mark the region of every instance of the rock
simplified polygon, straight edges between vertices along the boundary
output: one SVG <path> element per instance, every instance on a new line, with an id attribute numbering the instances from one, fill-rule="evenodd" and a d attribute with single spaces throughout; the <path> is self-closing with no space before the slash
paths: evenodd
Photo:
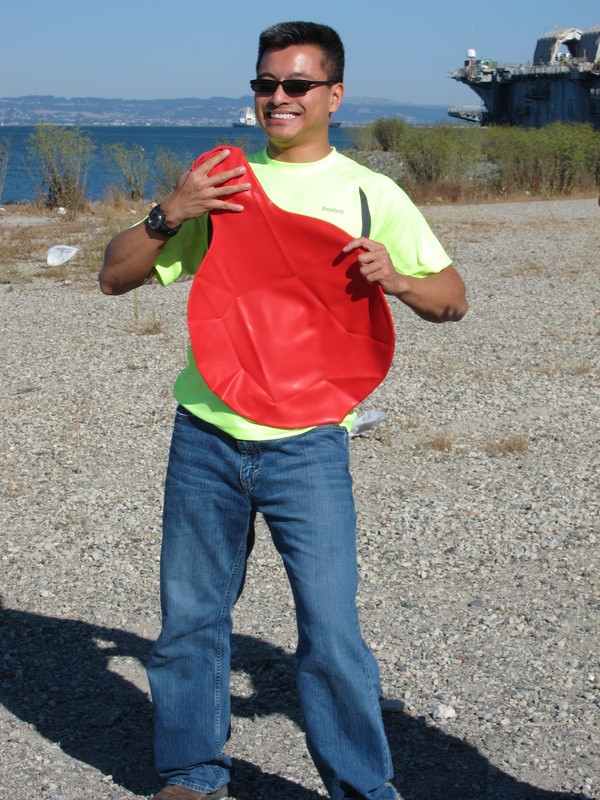
<path id="1" fill-rule="evenodd" d="M 433 710 L 432 715 L 433 719 L 443 721 L 456 718 L 456 713 L 455 709 L 451 706 L 446 704 L 440 704 Z"/>

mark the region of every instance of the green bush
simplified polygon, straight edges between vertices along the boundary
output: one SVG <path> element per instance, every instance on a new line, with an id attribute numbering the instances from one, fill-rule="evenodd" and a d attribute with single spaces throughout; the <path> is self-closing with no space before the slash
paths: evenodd
<path id="1" fill-rule="evenodd" d="M 497 189 L 501 194 L 528 191 L 533 194 L 547 197 L 571 194 L 575 191 L 593 190 L 600 181 L 600 135 L 588 125 L 557 122 L 543 128 L 537 129 L 498 127 L 485 131 L 484 148 L 488 158 L 498 166 L 498 180 Z"/>
<path id="2" fill-rule="evenodd" d="M 405 136 L 410 129 L 408 125 L 401 118 L 380 118 L 371 126 L 367 126 L 372 129 L 373 136 L 380 149 L 386 152 L 393 151 L 402 152 Z"/>
<path id="3" fill-rule="evenodd" d="M 0 201 L 1 199 L 5 181 L 9 158 L 11 140 L 8 138 L 0 139 Z"/>
<path id="4" fill-rule="evenodd" d="M 142 201 L 144 197 L 144 190 L 152 175 L 152 169 L 143 147 L 137 144 L 129 147 L 121 143 L 113 143 L 105 146 L 103 152 L 105 160 L 109 163 L 115 163 L 124 180 L 129 197 L 133 201 Z"/>
<path id="5" fill-rule="evenodd" d="M 66 128 L 40 122 L 29 136 L 28 149 L 35 162 L 34 167 L 40 169 L 47 188 L 47 202 L 50 207 L 65 207 L 70 215 L 84 207 L 86 200 L 86 183 L 87 173 L 94 153 L 95 147 L 90 137 L 78 128 Z"/>
<path id="6" fill-rule="evenodd" d="M 175 152 L 167 148 L 163 148 L 159 152 L 155 160 L 155 189 L 157 198 L 163 198 L 172 192 L 180 175 L 192 164 L 189 158 L 185 164 Z"/>
<path id="7" fill-rule="evenodd" d="M 600 133 L 585 124 L 556 123 L 540 129 L 498 126 L 488 128 L 442 124 L 431 126 L 411 126 L 397 118 L 378 119 L 356 138 L 356 147 L 366 149 L 361 142 L 381 150 L 398 152 L 406 168 L 405 182 L 413 195 L 427 197 L 434 193 L 454 199 L 471 198 L 478 194 L 488 196 L 512 196 L 524 193 L 544 197 L 567 196 L 575 192 L 595 191 L 600 185 Z"/>

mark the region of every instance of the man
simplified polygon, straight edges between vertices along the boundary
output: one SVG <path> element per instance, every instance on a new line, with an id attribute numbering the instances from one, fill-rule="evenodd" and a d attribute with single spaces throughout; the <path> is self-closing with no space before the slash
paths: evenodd
<path id="1" fill-rule="evenodd" d="M 193 800 L 227 798 L 231 761 L 222 751 L 229 733 L 229 670 L 231 609 L 243 583 L 248 531 L 255 512 L 262 513 L 283 559 L 295 599 L 298 629 L 297 672 L 308 747 L 332 800 L 393 800 L 391 760 L 379 707 L 379 677 L 376 663 L 360 634 L 355 599 L 357 584 L 354 507 L 348 465 L 348 430 L 354 417 L 301 429 L 280 429 L 237 414 L 207 387 L 193 355 L 175 384 L 177 410 L 166 482 L 161 576 L 162 630 L 149 661 L 149 676 L 155 708 L 155 752 L 157 771 L 166 785 L 154 800 Z M 268 139 L 266 151 L 249 158 L 250 166 L 271 200 L 286 211 L 324 220 L 348 231 L 344 252 L 356 255 L 363 281 L 379 286 L 425 319 L 435 322 L 460 319 L 468 309 L 463 283 L 419 212 L 393 182 L 362 167 L 332 150 L 328 138 L 329 119 L 342 102 L 344 53 L 339 36 L 328 26 L 299 22 L 278 24 L 261 33 L 254 90 L 256 116 Z M 153 273 L 165 285 L 184 273 L 194 273 L 209 246 L 208 214 L 244 214 L 245 167 L 226 168 L 226 149 L 180 177 L 176 188 L 147 220 L 110 241 L 99 280 L 105 294 L 120 294 L 140 285 Z M 356 187 L 365 195 L 371 221 L 369 235 L 364 235 L 364 212 Z"/>

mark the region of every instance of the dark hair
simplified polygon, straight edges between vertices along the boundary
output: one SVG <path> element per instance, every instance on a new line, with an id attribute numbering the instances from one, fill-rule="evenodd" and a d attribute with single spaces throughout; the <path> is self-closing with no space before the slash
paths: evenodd
<path id="1" fill-rule="evenodd" d="M 266 51 L 272 49 L 279 49 L 294 45 L 314 45 L 320 48 L 324 54 L 323 66 L 329 79 L 336 82 L 343 82 L 345 59 L 343 44 L 337 32 L 328 26 L 311 22 L 296 21 L 279 23 L 268 28 L 260 34 L 256 69 L 258 73 L 261 61 Z"/>

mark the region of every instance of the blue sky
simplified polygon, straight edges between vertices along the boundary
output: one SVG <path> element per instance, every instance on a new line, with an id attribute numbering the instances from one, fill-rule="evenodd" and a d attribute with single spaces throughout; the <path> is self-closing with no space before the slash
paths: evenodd
<path id="1" fill-rule="evenodd" d="M 346 91 L 349 96 L 380 97 L 413 104 L 479 104 L 474 92 L 447 77 L 450 71 L 462 65 L 468 46 L 476 49 L 478 56 L 511 63 L 531 60 L 538 35 L 555 28 L 576 27 L 585 30 L 600 24 L 600 8 L 594 0 L 504 0 L 500 3 L 438 0 L 412 0 L 407 4 L 396 0 L 308 0 L 274 5 L 248 0 L 104 0 L 100 3 L 87 0 L 6 0 L 2 13 L 2 74 L 0 78 L 0 97 L 38 94 L 133 98 L 240 96 L 249 92 L 248 81 L 253 76 L 258 33 L 276 21 L 301 18 L 333 25 L 342 36 L 347 52 Z"/>

